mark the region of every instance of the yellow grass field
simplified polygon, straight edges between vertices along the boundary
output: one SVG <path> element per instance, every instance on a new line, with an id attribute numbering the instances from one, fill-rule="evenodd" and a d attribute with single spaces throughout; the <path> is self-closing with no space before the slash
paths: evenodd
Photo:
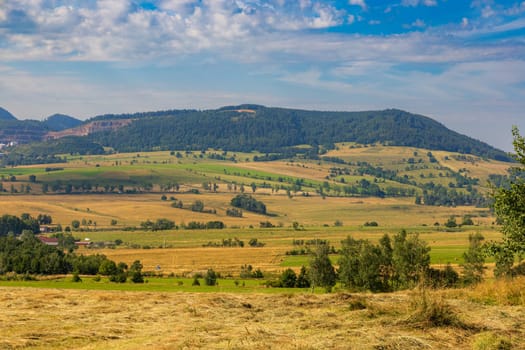
<path id="1" fill-rule="evenodd" d="M 273 247 L 251 248 L 196 248 L 152 249 L 143 250 L 141 249 L 107 249 L 82 252 L 88 254 L 97 253 L 101 253 L 105 255 L 110 259 L 118 262 L 122 261 L 129 265 L 136 260 L 140 260 L 146 271 L 155 271 L 163 273 L 174 273 L 178 275 L 190 275 L 196 272 L 206 272 L 210 267 L 224 275 L 229 275 L 238 276 L 242 265 L 253 265 L 254 269 L 258 268 L 267 273 L 282 271 L 284 269 L 279 265 L 285 258 L 285 254 L 286 248 Z"/>
<path id="2" fill-rule="evenodd" d="M 123 261 L 129 265 L 139 259 L 147 271 L 153 271 L 160 267 L 160 272 L 166 273 L 187 274 L 212 268 L 223 274 L 239 275 L 241 265 L 249 264 L 267 273 L 278 273 L 288 266 L 298 271 L 302 264 L 307 264 L 307 257 L 300 258 L 296 263 L 290 262 L 286 252 L 295 248 L 291 242 L 295 239 L 325 239 L 338 248 L 341 241 L 349 235 L 376 241 L 385 233 L 392 235 L 404 229 L 414 232 L 421 232 L 421 238 L 427 242 L 432 249 L 432 260 L 434 264 L 459 263 L 468 243 L 468 234 L 478 232 L 482 233 L 487 240 L 498 240 L 501 234 L 492 226 L 493 217 L 485 215 L 488 211 L 471 207 L 439 207 L 417 206 L 408 199 L 348 198 L 295 197 L 289 198 L 283 195 L 254 195 L 267 205 L 268 211 L 276 215 L 271 217 L 245 212 L 243 219 L 225 216 L 225 211 L 233 194 L 225 193 L 206 193 L 202 194 L 176 194 L 177 198 L 188 204 L 198 199 L 203 201 L 206 208 L 214 208 L 218 214 L 195 213 L 189 210 L 172 208 L 169 201 L 162 201 L 159 194 L 121 195 L 0 195 L 0 203 L 3 213 L 18 215 L 27 212 L 34 216 L 42 213 L 52 215 L 54 223 L 67 227 L 74 220 L 90 220 L 98 225 L 83 226 L 87 231 L 73 233 L 78 238 L 104 242 L 123 241 L 125 246 L 114 249 L 80 249 L 78 253 L 87 254 L 101 253 L 118 262 Z M 140 230 L 122 231 L 124 227 L 134 226 L 139 227 L 142 221 L 167 218 L 179 224 L 195 221 L 204 222 L 216 220 L 223 221 L 228 227 L 223 230 L 180 230 L 145 232 Z M 441 226 L 453 215 L 458 217 L 458 222 L 466 214 L 473 215 L 476 226 L 465 228 L 460 232 L 441 232 L 433 226 L 437 221 Z M 201 247 L 209 242 L 219 243 L 224 239 L 242 239 L 246 246 L 250 239 L 256 238 L 266 245 L 261 248 L 229 248 Z M 259 229 L 261 221 L 271 221 L 276 227 L 272 229 Z M 368 221 L 379 222 L 379 227 L 362 227 Z M 300 230 L 291 229 L 293 221 L 300 224 Z M 333 227 L 336 220 L 342 221 L 343 226 Z M 117 220 L 117 225 L 111 227 L 110 220 Z M 135 245 L 139 249 L 129 249 Z"/>
<path id="3" fill-rule="evenodd" d="M 338 219 L 346 226 L 358 226 L 370 221 L 375 221 L 384 227 L 403 227 L 423 225 L 432 225 L 437 222 L 442 224 L 451 216 L 461 217 L 466 214 L 474 215 L 474 221 L 479 224 L 490 225 L 494 218 L 479 216 L 488 210 L 469 207 L 438 207 L 414 205 L 413 199 L 397 198 L 347 198 L 327 197 L 323 199 L 318 196 L 309 197 L 297 196 L 290 198 L 284 195 L 276 195 L 254 194 L 256 198 L 266 204 L 268 212 L 275 216 L 269 217 L 244 211 L 243 219 L 226 216 L 225 212 L 235 194 L 231 193 L 217 193 L 189 194 L 172 194 L 187 207 L 197 200 L 203 201 L 206 209 L 216 209 L 216 214 L 197 213 L 189 210 L 172 208 L 171 201 L 161 201 L 161 194 L 109 195 L 94 194 L 84 195 L 0 195 L 1 214 L 19 215 L 26 212 L 36 217 L 40 213 L 52 215 L 54 224 L 70 225 L 72 220 L 91 220 L 97 223 L 98 228 L 110 227 L 111 220 L 117 220 L 117 227 L 138 226 L 147 219 L 167 218 L 174 221 L 178 224 L 193 221 L 205 222 L 219 220 L 230 226 L 247 227 L 251 225 L 258 226 L 261 221 L 271 221 L 276 225 L 280 223 L 288 227 L 295 221 L 306 226 L 332 225 Z"/>
<path id="4" fill-rule="evenodd" d="M 499 294 L 490 286 L 482 290 L 431 291 L 424 293 L 413 291 L 377 295 L 340 293 L 324 294 L 252 294 L 139 292 L 13 288 L 0 287 L 0 348 L 5 349 L 203 349 L 475 349 L 525 349 L 525 344 L 523 279 L 512 288 L 520 290 L 521 301 L 509 302 L 509 290 L 500 289 L 500 299 L 490 304 L 483 302 Z M 429 306 L 424 308 L 425 301 Z"/>

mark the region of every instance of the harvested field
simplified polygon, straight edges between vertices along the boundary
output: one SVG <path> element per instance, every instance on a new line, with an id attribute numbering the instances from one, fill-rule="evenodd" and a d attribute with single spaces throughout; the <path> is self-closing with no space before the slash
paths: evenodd
<path id="1" fill-rule="evenodd" d="M 0 348 L 7 349 L 188 349 L 267 349 L 271 348 L 288 349 L 494 349 L 498 347 L 480 347 L 485 344 L 507 345 L 515 349 L 523 349 L 525 313 L 522 305 L 487 305 L 469 300 L 476 291 L 430 292 L 447 313 L 441 320 L 458 320 L 447 325 L 425 320 L 413 302 L 420 296 L 414 292 L 370 295 L 342 293 L 328 294 L 279 294 L 165 293 L 14 288 L 0 287 L 0 326 L 3 334 L 0 340 Z"/>

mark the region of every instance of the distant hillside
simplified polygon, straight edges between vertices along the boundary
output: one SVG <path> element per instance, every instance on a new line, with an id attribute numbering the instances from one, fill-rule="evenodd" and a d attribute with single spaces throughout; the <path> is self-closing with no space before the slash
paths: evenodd
<path id="1" fill-rule="evenodd" d="M 0 159 L 0 165 L 9 166 L 13 166 L 35 164 L 60 163 L 65 161 L 64 159 L 56 156 L 61 154 L 82 155 L 103 154 L 104 150 L 101 145 L 90 142 L 84 138 L 74 137 L 65 137 L 58 140 L 51 140 L 44 142 L 35 142 L 28 144 L 22 144 L 17 146 Z"/>
<path id="2" fill-rule="evenodd" d="M 107 120 L 101 119 L 92 120 L 72 128 L 62 130 L 58 131 L 52 131 L 47 134 L 45 138 L 48 139 L 58 139 L 63 137 L 72 136 L 86 136 L 95 133 L 106 131 L 110 132 L 118 129 L 129 124 L 134 120 L 130 119 L 120 119 L 111 119 Z"/>
<path id="3" fill-rule="evenodd" d="M 307 144 L 312 146 L 314 151 L 319 147 L 331 149 L 336 142 L 355 142 L 364 144 L 379 143 L 401 146 L 407 146 L 464 153 L 500 160 L 510 160 L 507 154 L 487 144 L 450 130 L 443 125 L 427 117 L 393 109 L 379 111 L 341 112 L 312 111 L 278 108 L 271 108 L 255 105 L 226 106 L 216 110 L 181 110 L 134 114 L 100 116 L 92 120 L 133 119 L 133 122 L 121 128 L 92 133 L 88 137 L 93 141 L 123 152 L 127 151 L 185 149 L 204 149 L 211 148 L 235 151 L 259 151 L 265 153 L 277 153 L 290 152 L 290 147 Z"/>
<path id="4" fill-rule="evenodd" d="M 14 116 L 9 112 L 3 108 L 1 106 L 0 109 L 0 121 L 5 120 L 17 120 L 15 116 Z"/>
<path id="5" fill-rule="evenodd" d="M 71 117 L 60 115 L 50 116 L 45 122 L 12 119 L 0 120 L 0 142 L 11 141 L 26 143 L 70 136 L 85 137 L 86 141 L 109 147 L 121 152 L 160 150 L 202 150 L 210 148 L 246 152 L 257 151 L 270 154 L 271 158 L 293 156 L 297 153 L 304 153 L 308 157 L 315 157 L 329 149 L 333 149 L 336 142 L 354 142 L 362 144 L 381 143 L 387 145 L 406 146 L 471 154 L 492 159 L 511 161 L 506 153 L 487 144 L 458 133 L 427 117 L 395 109 L 379 111 L 345 112 L 313 111 L 279 108 L 269 108 L 257 105 L 224 106 L 214 110 L 174 110 L 115 115 L 102 115 L 83 122 Z M 312 146 L 297 148 L 300 144 Z"/>
<path id="6" fill-rule="evenodd" d="M 47 127 L 50 131 L 60 131 L 76 127 L 83 123 L 82 121 L 70 116 L 61 114 L 54 114 L 45 119 L 43 122 Z"/>
<path id="7" fill-rule="evenodd" d="M 10 120 L 0 120 L 0 142 L 6 142 L 29 143 L 42 140 L 47 131 L 47 129 L 43 123 L 39 121 L 29 120 L 21 120 L 13 119 L 15 120 L 8 119 Z"/>

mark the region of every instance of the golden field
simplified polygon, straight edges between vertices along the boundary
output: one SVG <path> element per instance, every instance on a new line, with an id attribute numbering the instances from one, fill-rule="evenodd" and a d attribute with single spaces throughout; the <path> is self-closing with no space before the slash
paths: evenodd
<path id="1" fill-rule="evenodd" d="M 56 225 L 70 226 L 73 220 L 86 221 L 73 235 L 78 239 L 109 243 L 123 241 L 114 249 L 78 249 L 79 254 L 103 254 L 118 262 L 142 261 L 145 271 L 177 275 L 172 278 L 158 278 L 168 286 L 155 287 L 154 279 L 142 285 L 87 282 L 77 283 L 47 281 L 29 282 L 24 289 L 14 282 L 2 281 L 0 288 L 0 349 L 393 349 L 525 349 L 525 280 L 503 281 L 489 280 L 474 288 L 433 291 L 409 291 L 381 294 L 337 292 L 314 295 L 303 290 L 285 292 L 261 286 L 265 279 L 274 277 L 286 268 L 297 270 L 308 261 L 308 256 L 288 256 L 295 240 L 322 239 L 337 247 L 347 235 L 376 242 L 384 233 L 393 235 L 403 229 L 416 233 L 431 246 L 432 265 L 442 265 L 450 262 L 458 270 L 471 233 L 480 232 L 489 240 L 499 240 L 501 235 L 488 208 L 427 206 L 414 204 L 414 198 L 322 197 L 314 191 L 323 181 L 338 187 L 342 178 L 329 178 L 331 169 L 340 165 L 322 161 L 298 161 L 252 162 L 254 154 L 240 154 L 234 163 L 199 158 L 199 152 L 189 153 L 179 160 L 165 152 L 100 156 L 72 157 L 61 171 L 45 171 L 43 165 L 0 170 L 4 191 L 0 196 L 0 214 L 49 214 Z M 480 179 L 478 190 L 486 192 L 489 174 L 506 174 L 509 164 L 476 158 L 461 158 L 449 152 L 433 152 L 439 164 L 430 164 L 425 150 L 411 148 L 339 144 L 337 149 L 326 154 L 352 163 L 365 161 L 372 165 L 396 170 L 420 183 L 435 181 L 445 186 L 452 180 L 445 169 Z M 231 200 L 241 189 L 231 190 L 231 184 L 246 186 L 245 191 L 266 204 L 269 216 L 245 212 L 242 218 L 228 217 L 226 212 Z M 83 181 L 87 179 L 95 183 L 100 189 L 80 194 L 42 194 L 40 186 L 47 181 Z M 185 281 L 178 290 L 173 287 L 178 281 L 209 268 L 233 278 L 221 281 L 221 287 L 197 287 L 198 293 Z M 253 290 L 232 287 L 245 263 L 260 269 L 266 274 L 263 281 L 245 281 L 256 285 Z M 154 182 L 150 192 L 141 190 L 137 194 L 103 193 L 103 185 L 124 183 L 128 189 L 144 181 Z M 179 229 L 152 232 L 139 229 L 142 221 L 167 218 L 179 225 Z M 203 247 L 208 244 L 237 238 L 246 242 L 256 237 L 264 247 Z M 192 221 L 223 221 L 227 227 L 222 230 L 189 230 L 182 227 Z M 460 223 L 466 214 L 472 217 L 475 224 L 448 231 L 442 225 L 453 216 Z M 281 184 L 289 185 L 302 178 L 310 182 L 304 189 L 288 196 L 284 189 L 274 190 Z M 187 208 L 198 199 L 215 214 L 193 212 Z M 178 181 L 181 191 L 161 191 L 161 185 Z M 31 194 L 22 194 L 31 174 L 37 174 Z M 363 178 L 374 181 L 372 176 L 347 175 L 346 184 L 354 183 Z M 216 193 L 204 189 L 204 184 L 216 182 L 219 186 Z M 172 196 L 184 203 L 185 209 L 172 208 Z M 419 168 L 407 170 L 409 158 L 415 158 Z M 260 223 L 268 221 L 276 226 L 260 229 Z M 365 227 L 371 221 L 378 222 L 378 227 Z M 20 189 L 19 193 L 9 194 L 9 188 Z M 258 186 L 253 194 L 250 186 L 252 182 Z M 338 255 L 331 255 L 333 262 L 337 264 Z M 273 188 L 261 188 L 265 183 Z M 191 189 L 201 193 L 186 193 Z"/>
<path id="2" fill-rule="evenodd" d="M 435 291 L 413 291 L 385 294 L 353 294 L 343 293 L 321 294 L 256 294 L 196 293 L 163 293 L 23 288 L 0 288 L 0 348 L 7 349 L 288 349 L 525 349 L 525 335 L 524 280 L 514 281 L 513 288 L 489 285 L 467 290 Z M 511 298 L 517 289 L 520 299 Z M 500 299 L 493 302 L 497 294 Z M 431 306 L 424 307 L 425 302 Z"/>
<path id="3" fill-rule="evenodd" d="M 139 226 L 142 221 L 167 218 L 179 224 L 194 221 L 206 222 L 216 220 L 222 221 L 228 226 L 247 227 L 251 225 L 258 226 L 261 221 L 270 221 L 276 225 L 290 226 L 295 220 L 305 226 L 333 225 L 336 220 L 342 221 L 345 226 L 359 226 L 369 221 L 375 221 L 384 227 L 405 227 L 423 225 L 430 226 L 437 222 L 442 224 L 452 216 L 462 217 L 467 214 L 474 216 L 475 224 L 490 225 L 494 219 L 487 215 L 487 209 L 468 207 L 449 207 L 419 206 L 414 204 L 412 198 L 357 198 L 327 197 L 323 199 L 318 196 L 305 197 L 299 196 L 289 198 L 285 195 L 268 195 L 255 193 L 254 197 L 266 204 L 268 212 L 274 216 L 265 216 L 244 211 L 243 218 L 228 217 L 225 212 L 236 193 L 224 193 L 182 194 L 175 193 L 167 195 L 180 200 L 187 206 L 198 200 L 204 201 L 205 209 L 216 209 L 216 214 L 199 213 L 186 209 L 172 208 L 170 200 L 162 201 L 161 194 L 111 195 L 94 194 L 84 195 L 0 195 L 0 206 L 2 213 L 17 215 L 28 213 L 34 216 L 43 213 L 52 215 L 54 224 L 60 224 L 64 227 L 70 225 L 72 221 L 86 219 L 97 223 L 97 228 L 109 228 L 111 220 L 117 220 L 117 227 Z"/>

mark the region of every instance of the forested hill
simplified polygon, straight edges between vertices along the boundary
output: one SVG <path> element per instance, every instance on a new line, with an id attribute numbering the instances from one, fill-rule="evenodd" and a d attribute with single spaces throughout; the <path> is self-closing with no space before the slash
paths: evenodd
<path id="1" fill-rule="evenodd" d="M 15 118 L 10 112 L 5 109 L 1 107 L 0 108 L 0 121 L 3 120 L 16 120 L 16 116 Z"/>
<path id="2" fill-rule="evenodd" d="M 82 121 L 70 116 L 61 114 L 55 114 L 46 118 L 43 122 L 47 127 L 51 131 L 61 131 L 67 129 L 76 127 L 82 124 Z"/>
<path id="3" fill-rule="evenodd" d="M 427 117 L 393 109 L 378 111 L 350 112 L 329 112 L 265 107 L 256 105 L 227 106 L 216 110 L 181 110 L 125 115 L 108 115 L 97 117 L 91 120 L 134 119 L 132 123 L 117 130 L 94 133 L 88 136 L 93 141 L 122 152 L 129 151 L 192 149 L 204 149 L 211 148 L 235 151 L 259 151 L 265 153 L 281 153 L 293 146 L 301 145 L 322 146 L 326 148 L 332 148 L 336 142 L 354 142 L 367 144 L 379 142 L 399 146 L 409 146 L 430 149 L 466 153 L 499 160 L 510 160 L 507 154 L 487 144 L 453 131 L 441 124 Z"/>

